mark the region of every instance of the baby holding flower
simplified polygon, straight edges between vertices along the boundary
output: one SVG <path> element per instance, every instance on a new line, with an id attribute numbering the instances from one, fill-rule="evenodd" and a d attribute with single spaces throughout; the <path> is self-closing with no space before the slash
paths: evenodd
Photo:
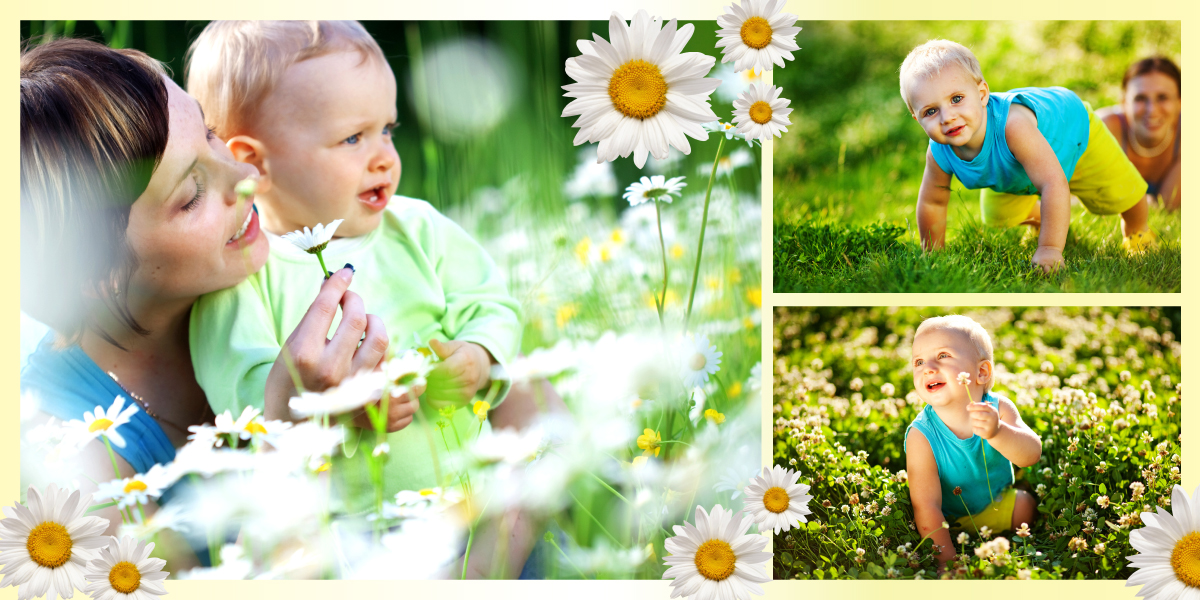
<path id="1" fill-rule="evenodd" d="M 314 258 L 278 236 L 320 223 L 337 231 L 322 253 L 325 261 L 346 266 L 331 277 L 348 277 L 356 270 L 354 300 L 370 308 L 366 323 L 334 325 L 365 328 L 364 344 L 385 343 L 398 350 L 427 342 L 442 360 L 428 378 L 428 386 L 391 401 L 413 416 L 419 396 L 454 408 L 450 425 L 474 436 L 481 423 L 467 407 L 472 399 L 500 386 L 491 404 L 499 404 L 509 386 L 495 366 L 512 359 L 521 333 L 517 302 L 508 294 L 503 276 L 483 248 L 462 229 L 424 201 L 394 195 L 402 167 L 391 137 L 397 121 L 396 79 L 380 47 L 360 23 L 350 21 L 216 21 L 208 24 L 190 49 L 186 84 L 204 110 L 206 123 L 221 137 L 237 160 L 254 166 L 259 174 L 253 204 L 271 241 L 267 265 L 240 285 L 201 297 L 191 313 L 190 340 L 196 376 L 215 412 L 262 404 L 264 384 L 270 377 L 288 377 L 271 366 L 291 330 L 302 319 L 321 280 Z M 437 415 L 390 435 L 388 446 L 398 468 L 387 473 L 389 486 L 413 490 L 440 486 L 429 440 L 443 436 L 427 431 Z"/>
<path id="2" fill-rule="evenodd" d="M 1033 521 L 1037 501 L 1031 494 L 1014 488 L 1013 466 L 1026 467 L 1035 464 L 1041 457 L 1041 441 L 1035 432 L 1023 422 L 1015 405 L 1008 399 L 990 392 L 994 375 L 993 349 L 989 333 L 971 318 L 958 314 L 927 319 L 917 328 L 912 347 L 913 378 L 917 395 L 927 404 L 905 431 L 905 448 L 911 500 L 918 531 L 940 547 L 939 562 L 943 566 L 956 555 L 950 533 L 942 524 L 948 521 L 955 528 L 997 532 L 1018 528 Z"/>

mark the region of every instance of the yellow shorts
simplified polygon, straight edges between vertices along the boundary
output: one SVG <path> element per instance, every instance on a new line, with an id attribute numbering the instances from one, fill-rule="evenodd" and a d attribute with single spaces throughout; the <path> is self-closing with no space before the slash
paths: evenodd
<path id="1" fill-rule="evenodd" d="M 1069 183 L 1070 190 L 1091 214 L 1105 215 L 1122 213 L 1136 205 L 1146 194 L 1148 186 L 1109 130 L 1087 105 L 1089 113 L 1089 142 L 1084 154 L 1080 157 Z M 980 195 L 981 213 L 985 224 L 998 227 L 1013 227 L 1025 221 L 1041 197 L 1037 195 L 1014 195 L 983 188 Z"/>
<path id="2" fill-rule="evenodd" d="M 999 496 L 990 504 L 977 514 L 960 518 L 955 523 L 953 529 L 962 529 L 978 533 L 978 529 L 986 526 L 993 532 L 1001 532 L 1012 528 L 1012 516 L 1014 512 L 1017 493 L 1016 488 L 1010 486 L 1001 492 Z"/>

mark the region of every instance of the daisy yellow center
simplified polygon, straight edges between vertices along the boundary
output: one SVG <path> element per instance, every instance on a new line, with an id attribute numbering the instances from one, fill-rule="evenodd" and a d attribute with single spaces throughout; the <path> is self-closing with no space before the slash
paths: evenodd
<path id="1" fill-rule="evenodd" d="M 701 353 L 695 353 L 688 363 L 691 370 L 696 371 L 703 370 L 707 363 L 706 357 Z"/>
<path id="2" fill-rule="evenodd" d="M 751 105 L 748 112 L 750 117 L 755 123 L 764 124 L 770 121 L 772 117 L 772 110 L 769 104 L 764 101 L 758 101 Z"/>
<path id="3" fill-rule="evenodd" d="M 148 487 L 144 482 L 136 480 L 132 480 L 126 485 L 123 490 L 126 495 L 134 491 L 144 491 L 148 489 Z"/>
<path id="4" fill-rule="evenodd" d="M 27 539 L 26 546 L 31 560 L 42 567 L 55 568 L 62 566 L 71 558 L 72 540 L 67 530 L 63 525 L 52 522 L 43 522 L 32 529 Z"/>
<path id="5" fill-rule="evenodd" d="M 789 506 L 790 498 L 786 491 L 780 487 L 771 487 L 764 494 L 763 500 L 765 508 L 772 513 L 783 513 Z"/>
<path id="6" fill-rule="evenodd" d="M 251 421 L 245 426 L 244 430 L 249 433 L 254 434 L 261 434 L 263 435 L 268 434 L 266 428 L 260 423 L 256 421 Z"/>
<path id="7" fill-rule="evenodd" d="M 743 22 L 740 32 L 741 38 L 744 44 L 755 49 L 761 49 L 767 46 L 771 42 L 773 31 L 766 19 L 757 16 L 750 18 Z"/>
<path id="8" fill-rule="evenodd" d="M 639 59 L 627 62 L 615 70 L 610 80 L 608 91 L 614 107 L 625 116 L 641 119 L 647 119 L 658 113 L 665 105 L 668 86 L 658 67 L 648 62 Z"/>
<path id="9" fill-rule="evenodd" d="M 101 418 L 93 421 L 88 428 L 89 433 L 93 433 L 98 431 L 107 430 L 114 422 L 106 418 Z"/>
<path id="10" fill-rule="evenodd" d="M 735 569 L 736 557 L 730 545 L 725 541 L 714 539 L 702 544 L 696 552 L 694 562 L 699 573 L 707 579 L 718 581 L 724 580 L 733 574 Z"/>
<path id="11" fill-rule="evenodd" d="M 1171 555 L 1170 563 L 1178 579 L 1189 586 L 1194 587 L 1200 587 L 1200 533 L 1194 532 L 1183 537 L 1177 542 Z"/>
<path id="12" fill-rule="evenodd" d="M 118 563 L 110 570 L 109 579 L 111 585 L 114 590 L 123 594 L 130 594 L 137 590 L 140 586 L 140 573 L 137 567 L 133 564 L 127 561 L 123 561 Z"/>

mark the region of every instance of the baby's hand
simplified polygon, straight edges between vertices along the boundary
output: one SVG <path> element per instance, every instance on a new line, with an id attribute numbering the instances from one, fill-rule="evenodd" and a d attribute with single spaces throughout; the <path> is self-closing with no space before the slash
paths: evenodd
<path id="1" fill-rule="evenodd" d="M 428 377 L 428 399 L 436 404 L 447 404 L 465 405 L 489 382 L 491 366 L 491 355 L 481 346 L 474 343 L 458 341 L 440 342 L 433 338 L 430 342 L 430 347 L 442 360 L 433 368 Z"/>
<path id="2" fill-rule="evenodd" d="M 973 433 L 985 439 L 990 439 L 998 434 L 1000 427 L 1000 421 L 998 409 L 990 404 L 981 402 L 972 402 L 966 407 L 970 414 L 970 420 Z"/>
<path id="3" fill-rule="evenodd" d="M 1033 255 L 1032 260 L 1033 264 L 1042 268 L 1045 273 L 1050 273 L 1062 267 L 1064 263 L 1062 250 L 1051 246 L 1039 246 Z"/>
<path id="4" fill-rule="evenodd" d="M 419 406 L 418 398 L 425 390 L 425 386 L 414 386 L 405 395 L 390 398 L 388 404 L 388 412 L 385 427 L 386 432 L 394 433 L 403 429 L 411 423 Z M 375 430 L 366 410 L 362 410 L 354 417 L 353 424 L 363 429 Z M 382 401 L 377 401 L 373 404 L 377 411 L 381 406 Z"/>

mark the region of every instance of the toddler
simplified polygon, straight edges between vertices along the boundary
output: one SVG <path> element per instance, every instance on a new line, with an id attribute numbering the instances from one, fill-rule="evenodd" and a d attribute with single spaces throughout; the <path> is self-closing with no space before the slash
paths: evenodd
<path id="1" fill-rule="evenodd" d="M 1031 494 L 1013 488 L 1013 465 L 1026 468 L 1040 460 L 1041 441 L 1023 421 L 1012 401 L 988 392 L 993 382 L 993 351 L 990 337 L 983 327 L 968 317 L 955 315 L 927 319 L 917 328 L 912 347 L 913 379 L 917 394 L 927 404 L 906 430 L 905 447 L 911 499 L 918 531 L 940 546 L 939 563 L 943 565 L 955 556 L 955 546 L 942 523 L 949 521 L 954 528 L 979 530 L 985 526 L 996 533 L 1034 521 L 1036 501 Z"/>
<path id="2" fill-rule="evenodd" d="M 981 213 L 986 224 L 1008 227 L 1026 223 L 1040 230 L 1032 262 L 1048 272 L 1060 267 L 1070 219 L 1070 199 L 1073 193 L 1093 215 L 1121 214 L 1125 249 L 1135 254 L 1154 242 L 1147 227 L 1146 183 L 1100 119 L 1076 94 L 1062 87 L 1022 88 L 991 94 L 975 56 L 965 46 L 946 40 L 932 40 L 910 51 L 900 68 L 900 92 L 912 115 L 931 138 L 917 204 L 917 219 L 923 248 L 936 250 L 944 245 L 951 176 L 956 176 L 967 189 L 981 189 Z"/>
<path id="3" fill-rule="evenodd" d="M 321 282 L 317 260 L 278 236 L 294 230 L 343 220 L 323 254 L 326 263 L 356 268 L 355 289 L 389 334 L 391 348 L 402 349 L 427 340 L 442 360 L 431 374 L 426 399 L 458 407 L 450 425 L 460 433 L 476 434 L 481 424 L 470 411 L 461 409 L 472 397 L 490 390 L 493 366 L 512 359 L 520 337 L 518 309 L 494 263 L 474 239 L 424 201 L 394 196 L 402 169 L 392 139 L 397 118 L 395 78 L 379 46 L 357 22 L 245 21 L 210 23 L 191 47 L 186 84 L 206 113 L 206 120 L 238 160 L 254 165 L 260 173 L 254 203 L 271 243 L 266 266 L 240 285 L 201 297 L 191 313 L 190 345 L 197 378 L 215 412 L 262 404 L 265 382 L 288 333 L 300 322 Z M 389 436 L 390 453 L 405 460 L 389 462 L 388 485 L 413 490 L 438 486 L 431 439 L 442 445 L 443 436 L 425 427 L 439 418 L 435 415 Z M 367 333 L 380 324 L 367 321 Z M 500 399 L 508 388 L 502 380 Z"/>

